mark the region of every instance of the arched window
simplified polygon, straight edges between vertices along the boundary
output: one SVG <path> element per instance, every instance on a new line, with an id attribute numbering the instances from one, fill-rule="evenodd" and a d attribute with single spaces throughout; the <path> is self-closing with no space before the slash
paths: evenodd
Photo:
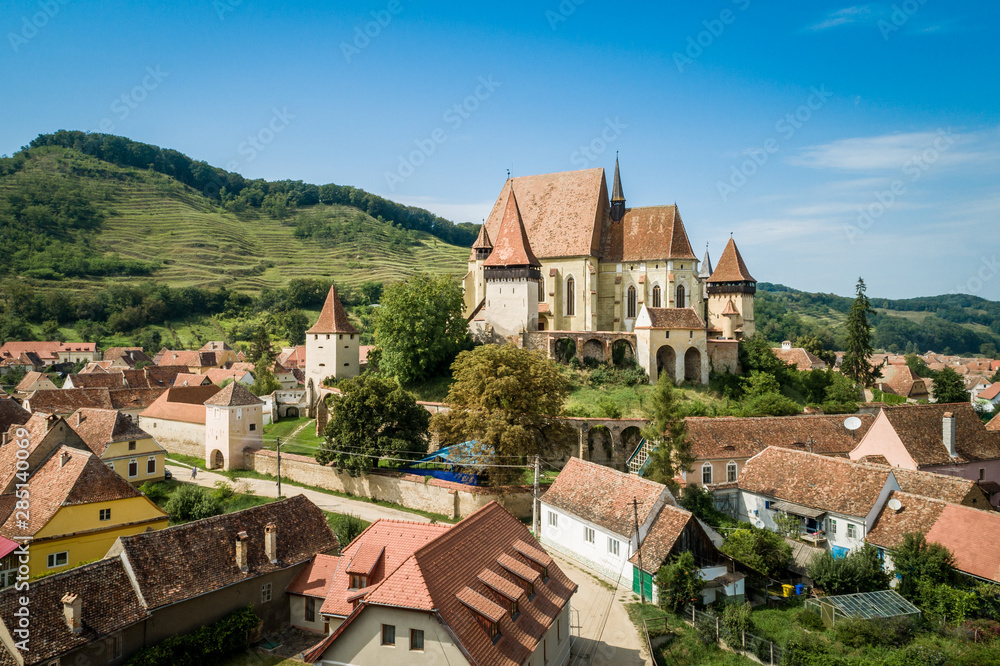
<path id="1" fill-rule="evenodd" d="M 703 485 L 708 485 L 712 484 L 712 477 L 713 469 L 711 463 L 707 462 L 703 464 L 702 471 L 702 479 Z"/>
<path id="2" fill-rule="evenodd" d="M 565 295 L 566 305 L 566 316 L 575 316 L 575 278 L 569 277 L 566 282 L 566 291 Z"/>
<path id="3" fill-rule="evenodd" d="M 676 293 L 676 308 L 682 308 L 686 307 L 685 300 L 685 289 L 683 285 L 678 285 Z"/>
<path id="4" fill-rule="evenodd" d="M 652 307 L 657 308 L 662 307 L 661 290 L 660 285 L 655 285 L 652 290 Z"/>
<path id="5" fill-rule="evenodd" d="M 637 300 L 635 287 L 630 285 L 627 291 L 627 312 L 626 317 L 631 318 L 636 318 L 636 312 Z"/>
<path id="6" fill-rule="evenodd" d="M 736 482 L 738 469 L 736 461 L 730 461 L 727 465 L 727 482 L 731 483 Z"/>
<path id="7" fill-rule="evenodd" d="M 545 301 L 545 282 L 544 278 L 541 278 L 538 283 L 538 300 L 540 303 Z"/>

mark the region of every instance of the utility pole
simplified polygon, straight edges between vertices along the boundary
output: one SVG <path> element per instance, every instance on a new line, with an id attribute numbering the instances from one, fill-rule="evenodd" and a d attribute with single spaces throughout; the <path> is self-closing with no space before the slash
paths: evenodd
<path id="1" fill-rule="evenodd" d="M 277 465 L 277 495 L 279 500 L 281 497 L 281 472 L 280 468 L 281 460 L 281 454 L 280 450 L 282 443 L 280 438 L 276 437 Z"/>
<path id="2" fill-rule="evenodd" d="M 641 536 L 639 531 L 639 527 L 637 509 L 637 500 L 634 496 L 633 500 L 634 516 L 636 534 L 639 571 L 638 571 L 641 602 L 645 605 L 644 582 L 643 578 L 644 574 L 641 551 Z"/>
<path id="3" fill-rule="evenodd" d="M 540 457 L 535 454 L 534 461 L 534 473 L 533 496 L 533 508 L 532 523 L 534 535 L 536 539 L 540 539 L 538 507 L 539 497 L 539 484 L 540 462 Z"/>

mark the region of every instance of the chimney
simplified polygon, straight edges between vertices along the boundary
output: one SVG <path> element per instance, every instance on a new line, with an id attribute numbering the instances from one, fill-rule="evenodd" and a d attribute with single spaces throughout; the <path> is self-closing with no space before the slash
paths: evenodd
<path id="1" fill-rule="evenodd" d="M 953 412 L 946 412 L 943 416 L 942 426 L 943 440 L 944 444 L 948 449 L 950 457 L 957 457 L 955 426 L 955 418 Z"/>
<path id="2" fill-rule="evenodd" d="M 268 523 L 265 527 L 265 537 L 264 544 L 265 554 L 271 564 L 277 564 L 277 529 L 275 523 Z"/>
<path id="3" fill-rule="evenodd" d="M 246 531 L 242 531 L 237 534 L 236 545 L 236 563 L 240 570 L 245 573 L 248 571 L 247 552 L 249 546 L 248 541 L 249 537 Z"/>
<path id="4" fill-rule="evenodd" d="M 77 594 L 67 593 L 62 599 L 64 614 L 67 624 L 73 634 L 80 634 L 82 631 L 82 622 L 81 618 L 82 606 L 82 601 Z"/>
<path id="5" fill-rule="evenodd" d="M 51 430 L 51 429 L 59 418 L 56 414 L 49 414 L 46 420 L 46 431 Z"/>
<path id="6" fill-rule="evenodd" d="M 60 465 L 59 463 L 60 468 L 64 467 L 69 461 L 71 456 L 68 452 L 64 450 L 60 456 Z"/>
<path id="7" fill-rule="evenodd" d="M 7 444 L 8 440 L 8 433 L 3 431 L 2 436 L 2 441 L 0 441 L 0 446 L 5 445 Z"/>

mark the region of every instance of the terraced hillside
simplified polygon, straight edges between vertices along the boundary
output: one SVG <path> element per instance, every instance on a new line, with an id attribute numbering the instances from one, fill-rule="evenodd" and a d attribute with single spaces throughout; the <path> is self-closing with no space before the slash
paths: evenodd
<path id="1" fill-rule="evenodd" d="M 172 286 L 221 286 L 246 292 L 280 286 L 297 277 L 331 277 L 344 284 L 357 284 L 367 280 L 393 281 L 419 270 L 460 275 L 464 273 L 469 249 L 453 246 L 423 232 L 399 230 L 353 207 L 322 204 L 294 212 L 284 222 L 256 212 L 241 214 L 230 213 L 196 191 L 167 176 L 152 171 L 118 167 L 69 149 L 39 148 L 21 172 L 0 178 L 0 196 L 16 187 L 18 180 L 42 173 L 79 181 L 83 185 L 106 193 L 104 207 L 107 217 L 96 234 L 95 247 L 132 259 L 161 263 L 151 277 Z M 349 224 L 353 233 L 339 241 L 296 237 L 294 215 L 302 213 L 336 224 Z M 82 289 L 110 279 L 61 280 L 51 284 L 60 288 Z M 398 242 L 402 233 L 406 242 Z"/>

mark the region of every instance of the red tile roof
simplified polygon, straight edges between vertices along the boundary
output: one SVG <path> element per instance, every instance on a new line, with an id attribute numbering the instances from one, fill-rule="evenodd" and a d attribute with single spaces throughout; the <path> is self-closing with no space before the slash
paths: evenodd
<path id="1" fill-rule="evenodd" d="M 666 486 L 632 474 L 628 474 L 572 456 L 542 498 L 542 502 L 567 512 L 617 534 L 630 538 L 635 532 L 635 518 L 632 499 L 638 500 L 638 512 L 640 525 L 644 522 L 657 503 L 667 495 Z"/>
<path id="2" fill-rule="evenodd" d="M 875 420 L 874 415 L 860 414 L 861 428 L 853 432 L 844 427 L 845 415 L 805 415 L 782 417 L 754 417 L 750 418 L 728 417 L 719 418 L 697 417 L 686 418 L 687 438 L 695 459 L 699 461 L 721 459 L 747 458 L 759 453 L 769 446 L 776 446 L 828 455 L 846 454 L 856 447 Z"/>
<path id="3" fill-rule="evenodd" d="M 799 370 L 806 371 L 816 369 L 826 369 L 826 363 L 816 356 L 804 348 L 793 348 L 789 349 L 771 349 L 775 356 L 784 362 L 794 366 Z"/>
<path id="4" fill-rule="evenodd" d="M 233 382 L 217 392 L 205 401 L 204 405 L 217 406 L 247 406 L 263 404 L 263 401 L 253 394 L 242 384 L 238 382 Z"/>
<path id="5" fill-rule="evenodd" d="M 910 456 L 920 466 L 926 466 L 987 460 L 1000 459 L 1000 433 L 987 430 L 970 403 L 903 405 L 881 408 Z M 957 459 L 951 459 L 947 446 L 943 443 L 942 428 L 943 416 L 947 412 L 954 413 Z"/>
<path id="6" fill-rule="evenodd" d="M 483 249 L 493 249 L 493 244 L 486 229 L 486 224 L 480 226 L 480 229 L 476 240 L 472 246 L 472 250 Z"/>
<path id="7" fill-rule="evenodd" d="M 202 424 L 206 423 L 206 414 L 205 401 L 210 398 L 221 390 L 218 386 L 212 385 L 192 387 L 173 387 L 164 392 L 158 399 L 138 415 L 143 418 L 152 418 Z"/>
<path id="8" fill-rule="evenodd" d="M 672 329 L 705 329 L 705 323 L 693 308 L 653 308 L 644 306 L 643 310 L 649 318 L 649 322 L 647 326 L 640 313 L 640 317 L 636 322 L 635 328 Z"/>
<path id="9" fill-rule="evenodd" d="M 1000 393 L 1000 382 L 995 382 L 985 389 L 979 393 L 979 398 L 986 400 L 992 400 L 997 397 Z"/>
<path id="10" fill-rule="evenodd" d="M 24 409 L 13 399 L 4 397 L 0 397 L 0 432 L 6 432 L 13 425 L 22 425 L 28 422 L 32 414 Z"/>
<path id="11" fill-rule="evenodd" d="M 655 571 L 668 559 L 685 529 L 691 521 L 697 522 L 692 513 L 680 508 L 667 504 L 660 511 L 642 542 L 640 550 L 644 569 Z M 629 561 L 638 567 L 640 552 L 635 552 Z"/>
<path id="12" fill-rule="evenodd" d="M 347 573 L 366 576 L 370 576 L 374 568 L 380 561 L 385 551 L 385 546 L 371 542 L 366 542 L 361 544 L 349 561 L 346 568 Z"/>
<path id="13" fill-rule="evenodd" d="M 25 402 L 33 412 L 39 411 L 48 413 L 69 414 L 83 407 L 106 409 L 112 409 L 113 407 L 109 390 L 105 388 L 83 389 L 49 389 L 37 390 L 26 396 Z"/>
<path id="14" fill-rule="evenodd" d="M 730 238 L 708 282 L 757 282 L 750 274 L 734 240 Z"/>
<path id="15" fill-rule="evenodd" d="M 36 383 L 41 382 L 49 386 L 54 386 L 54 385 L 45 373 L 32 371 L 25 374 L 22 380 L 17 385 L 14 389 L 20 392 L 26 392 L 32 390 Z"/>
<path id="16" fill-rule="evenodd" d="M 927 383 L 906 365 L 888 365 L 881 368 L 882 378 L 876 381 L 880 389 L 885 392 L 910 398 L 926 398 L 928 394 Z"/>
<path id="17" fill-rule="evenodd" d="M 327 590 L 339 563 L 340 557 L 326 554 L 317 554 L 313 561 L 299 572 L 295 579 L 285 588 L 288 593 L 325 599 Z"/>
<path id="18" fill-rule="evenodd" d="M 518 207 L 514 189 L 509 190 L 504 214 L 501 220 L 493 250 L 483 264 L 487 267 L 526 266 L 540 266 L 541 264 L 532 252 L 521 216 Z"/>
<path id="19" fill-rule="evenodd" d="M 200 386 L 209 383 L 215 383 L 208 374 L 180 373 L 175 378 L 173 384 L 175 386 Z M 229 372 L 226 370 L 213 368 L 213 370 L 224 372 Z"/>
<path id="20" fill-rule="evenodd" d="M 153 437 L 141 429 L 127 416 L 116 410 L 110 410 L 81 408 L 68 418 L 67 422 L 94 453 L 99 457 L 103 455 L 110 443 L 147 439 Z"/>
<path id="21" fill-rule="evenodd" d="M 999 413 L 991 419 L 985 426 L 987 430 L 992 431 L 1000 431 L 1000 413 Z"/>
<path id="22" fill-rule="evenodd" d="M 329 333 L 345 333 L 354 334 L 358 332 L 350 322 L 338 296 L 335 285 L 331 287 L 317 321 L 306 333 L 310 334 Z"/>
<path id="23" fill-rule="evenodd" d="M 678 209 L 676 205 L 662 205 L 627 209 L 621 222 L 610 224 L 605 234 L 602 249 L 602 260 L 612 262 L 625 262 L 655 259 L 685 259 L 693 262 L 696 258 L 693 251 Z"/>

